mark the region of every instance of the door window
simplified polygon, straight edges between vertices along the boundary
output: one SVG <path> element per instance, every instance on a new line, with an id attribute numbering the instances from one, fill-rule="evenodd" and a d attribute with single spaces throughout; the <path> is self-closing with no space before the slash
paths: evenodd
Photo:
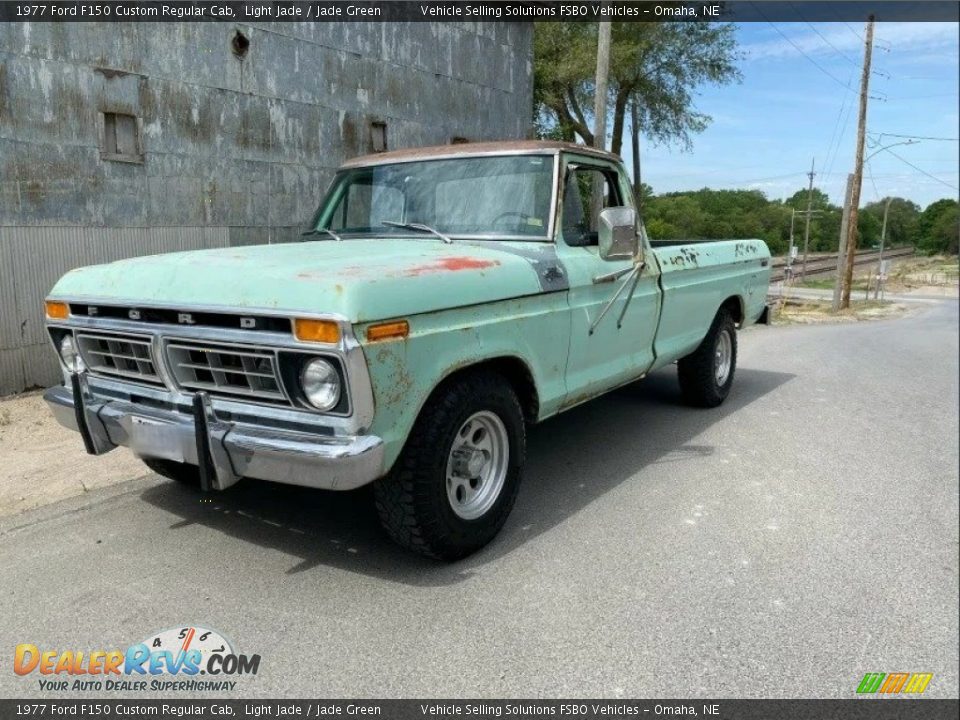
<path id="1" fill-rule="evenodd" d="M 617 207 L 622 205 L 615 176 L 607 169 L 585 166 L 574 166 L 567 171 L 563 200 L 562 234 L 566 244 L 576 246 L 595 246 L 599 243 L 597 232 L 600 212 L 607 207 Z"/>

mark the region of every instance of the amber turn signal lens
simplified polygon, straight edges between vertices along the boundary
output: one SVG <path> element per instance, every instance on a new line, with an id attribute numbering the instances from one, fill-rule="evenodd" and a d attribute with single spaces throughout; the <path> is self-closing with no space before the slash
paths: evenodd
<path id="1" fill-rule="evenodd" d="M 46 316 L 51 319 L 56 319 L 60 320 L 68 318 L 69 313 L 69 308 L 67 303 L 62 302 L 46 301 L 45 306 Z"/>
<path id="2" fill-rule="evenodd" d="M 397 338 L 406 338 L 409 334 L 409 323 L 405 320 L 372 325 L 367 328 L 366 335 L 368 341 L 378 341 Z"/>
<path id="3" fill-rule="evenodd" d="M 339 326 L 335 321 L 306 319 L 295 319 L 294 324 L 294 332 L 295 336 L 298 340 L 310 342 L 319 342 L 333 344 L 338 343 L 340 339 L 340 331 Z"/>

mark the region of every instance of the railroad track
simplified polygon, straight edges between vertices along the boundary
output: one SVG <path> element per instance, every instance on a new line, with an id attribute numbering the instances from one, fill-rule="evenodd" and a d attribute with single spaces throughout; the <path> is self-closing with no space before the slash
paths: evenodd
<path id="1" fill-rule="evenodd" d="M 829 253 L 808 257 L 806 273 L 807 277 L 836 272 L 838 253 Z M 785 273 L 786 259 L 782 257 L 772 258 L 772 266 L 771 283 L 785 280 Z M 879 251 L 873 250 L 865 250 L 856 252 L 854 264 L 856 266 L 878 262 L 880 255 Z M 890 259 L 914 255 L 914 248 L 909 247 L 885 249 L 883 255 L 885 259 Z M 803 262 L 798 258 L 793 265 L 795 278 L 799 276 Z"/>

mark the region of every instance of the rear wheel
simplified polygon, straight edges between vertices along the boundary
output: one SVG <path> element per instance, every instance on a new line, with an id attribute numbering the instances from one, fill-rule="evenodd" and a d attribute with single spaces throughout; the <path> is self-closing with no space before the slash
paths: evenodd
<path id="1" fill-rule="evenodd" d="M 199 486 L 200 482 L 199 469 L 197 466 L 154 457 L 142 457 L 140 458 L 150 470 L 162 476 L 184 484 L 195 486 Z"/>
<path id="2" fill-rule="evenodd" d="M 525 452 L 525 425 L 519 402 L 510 384 L 500 375 L 490 372 L 478 372 L 463 375 L 448 382 L 430 399 L 417 420 L 403 451 L 389 474 L 374 484 L 375 503 L 383 526 L 392 539 L 408 549 L 432 557 L 449 560 L 465 557 L 487 544 L 501 529 L 514 504 L 519 487 Z"/>
<path id="3" fill-rule="evenodd" d="M 706 336 L 700 345 L 694 352 L 678 361 L 678 376 L 683 397 L 687 403 L 700 407 L 715 407 L 721 404 L 730 392 L 736 367 L 737 347 L 737 339 L 735 323 L 728 310 L 722 308 L 717 314 Z"/>

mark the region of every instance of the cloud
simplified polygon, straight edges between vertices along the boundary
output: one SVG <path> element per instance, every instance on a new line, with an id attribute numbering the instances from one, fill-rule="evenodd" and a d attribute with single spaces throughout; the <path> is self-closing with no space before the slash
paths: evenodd
<path id="1" fill-rule="evenodd" d="M 819 35 L 808 26 L 797 23 L 780 23 L 775 26 L 791 40 L 786 40 L 778 34 L 774 39 L 741 45 L 749 60 L 786 59 L 798 57 L 805 53 L 813 57 L 837 57 L 838 51 L 858 63 L 862 54 L 862 41 L 853 31 L 861 32 L 860 27 L 838 23 L 821 23 L 816 26 Z M 956 23 L 920 23 L 897 22 L 876 24 L 875 38 L 877 47 L 889 47 L 892 52 L 900 53 L 912 50 L 922 50 L 928 53 L 939 48 L 956 48 L 958 44 L 958 27 Z"/>

